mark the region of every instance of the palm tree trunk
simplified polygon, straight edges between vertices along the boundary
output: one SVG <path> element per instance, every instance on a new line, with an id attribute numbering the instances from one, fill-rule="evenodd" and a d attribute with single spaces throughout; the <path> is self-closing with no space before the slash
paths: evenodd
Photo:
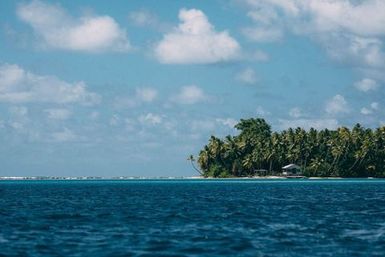
<path id="1" fill-rule="evenodd" d="M 199 174 L 203 176 L 203 174 L 200 170 L 195 167 L 193 160 L 190 160 L 192 166 Z"/>
<path id="2" fill-rule="evenodd" d="M 272 159 L 270 159 L 269 168 L 269 174 L 271 174 L 272 166 Z"/>

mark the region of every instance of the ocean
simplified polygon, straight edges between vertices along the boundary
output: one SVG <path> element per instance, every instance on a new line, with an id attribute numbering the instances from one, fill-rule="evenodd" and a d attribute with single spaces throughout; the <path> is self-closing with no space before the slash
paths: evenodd
<path id="1" fill-rule="evenodd" d="M 131 180 L 45 181 L 0 181 L 0 256 L 291 256 L 385 256 L 385 180 L 369 179 L 316 180 L 185 180 Z"/>

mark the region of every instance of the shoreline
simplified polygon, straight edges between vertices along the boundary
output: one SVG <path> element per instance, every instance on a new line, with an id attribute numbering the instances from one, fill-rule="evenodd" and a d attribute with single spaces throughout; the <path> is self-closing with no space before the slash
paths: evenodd
<path id="1" fill-rule="evenodd" d="M 17 176 L 0 176 L 0 181 L 90 181 L 113 180 L 119 181 L 130 180 L 333 180 L 356 179 L 385 179 L 385 178 L 367 177 L 356 177 L 352 178 L 338 177 L 305 177 L 297 178 L 281 176 L 265 176 L 243 177 L 219 178 L 209 177 L 196 176 L 182 177 L 175 177 L 171 176 L 167 177 L 137 177 L 133 176 L 107 177 L 84 176 L 78 177 L 68 177 L 34 176 L 29 177 Z"/>

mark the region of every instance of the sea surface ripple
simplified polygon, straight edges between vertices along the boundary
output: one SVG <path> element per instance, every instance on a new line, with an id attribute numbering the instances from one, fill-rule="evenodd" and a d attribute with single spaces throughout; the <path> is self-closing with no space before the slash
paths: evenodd
<path id="1" fill-rule="evenodd" d="M 128 180 L 124 181 L 0 181 L 0 256 L 297 256 L 385 256 L 385 180 L 281 180 Z"/>

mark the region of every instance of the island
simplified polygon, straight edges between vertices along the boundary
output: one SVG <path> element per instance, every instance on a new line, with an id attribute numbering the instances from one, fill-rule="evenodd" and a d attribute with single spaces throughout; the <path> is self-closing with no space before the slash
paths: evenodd
<path id="1" fill-rule="evenodd" d="M 235 136 L 229 135 L 222 139 L 212 135 L 208 142 L 199 153 L 197 159 L 191 154 L 188 159 L 201 176 L 206 177 L 222 178 L 241 177 L 286 176 L 281 167 L 298 167 L 301 171 L 301 175 L 308 177 L 342 177 L 351 178 L 374 177 L 385 177 L 385 126 L 374 129 L 366 128 L 357 123 L 353 128 L 341 127 L 334 130 L 325 129 L 319 130 L 312 128 L 308 130 L 301 128 L 291 128 L 278 132 L 273 132 L 270 125 L 262 118 L 241 119 L 234 127 L 240 132 Z M 194 164 L 195 160 L 199 164 L 199 169 Z"/>

